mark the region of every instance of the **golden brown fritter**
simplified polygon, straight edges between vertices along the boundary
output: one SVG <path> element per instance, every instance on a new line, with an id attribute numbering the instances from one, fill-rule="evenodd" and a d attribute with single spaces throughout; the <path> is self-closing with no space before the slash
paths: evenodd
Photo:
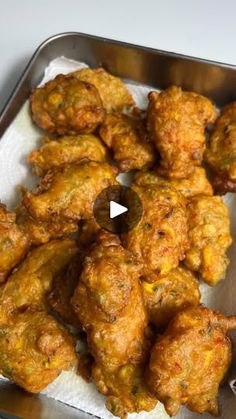
<path id="1" fill-rule="evenodd" d="M 37 175 L 41 176 L 50 169 L 59 167 L 64 165 L 78 162 L 85 159 L 96 161 L 104 161 L 106 156 L 106 149 L 98 138 L 91 134 L 83 134 L 85 135 L 69 136 L 65 136 L 61 137 L 56 140 L 53 140 L 47 137 L 43 138 L 44 146 L 30 153 L 28 160 L 33 165 L 34 171 Z"/>
<path id="2" fill-rule="evenodd" d="M 98 194 L 104 189 L 117 183 L 115 179 L 117 172 L 115 168 L 105 163 L 97 162 L 89 162 L 85 161 L 78 164 L 68 165 L 56 170 L 49 171 L 44 178 L 36 192 L 27 192 L 24 196 L 22 201 L 29 212 L 34 219 L 44 221 L 78 221 L 81 219 L 88 219 L 93 217 L 93 204 Z"/>
<path id="3" fill-rule="evenodd" d="M 179 266 L 163 278 L 158 278 L 156 282 L 150 284 L 149 282 L 143 281 L 141 283 L 143 291 L 144 299 L 147 310 L 149 322 L 158 328 L 165 328 L 173 317 L 179 312 L 186 308 L 186 307 L 199 305 L 200 299 L 199 282 L 193 273 L 182 266 Z"/>
<path id="4" fill-rule="evenodd" d="M 17 208 L 16 212 L 17 216 L 17 223 L 19 227 L 24 233 L 27 238 L 30 245 L 39 245 L 44 244 L 48 242 L 53 239 L 64 238 L 74 233 L 78 230 L 78 226 L 77 222 L 71 221 L 66 221 L 54 222 L 49 220 L 48 222 L 36 220 L 32 217 L 30 215 L 26 209 L 22 205 Z"/>
<path id="5" fill-rule="evenodd" d="M 142 220 L 130 231 L 123 234 L 123 240 L 124 246 L 136 256 L 143 264 L 143 271 L 146 281 L 154 282 L 157 280 L 157 276 L 161 277 L 165 276 L 173 269 L 177 267 L 179 263 L 184 257 L 185 252 L 188 247 L 187 230 L 187 216 L 186 211 L 185 198 L 180 194 L 166 182 L 160 185 L 133 186 L 133 188 L 138 195 L 142 202 L 143 210 Z"/>
<path id="6" fill-rule="evenodd" d="M 118 113 L 107 114 L 103 123 L 100 127 L 99 133 L 102 139 L 108 147 L 112 149 L 115 161 L 116 161 L 120 170 L 126 172 L 135 169 L 142 170 L 147 169 L 153 166 L 157 159 L 157 154 L 154 146 L 149 139 L 143 123 L 141 119 L 136 119 L 129 116 Z"/>
<path id="7" fill-rule="evenodd" d="M 52 310 L 59 314 L 60 318 L 66 323 L 75 327 L 79 330 L 81 330 L 81 325 L 75 312 L 71 304 L 70 300 L 74 293 L 75 289 L 78 284 L 79 278 L 82 268 L 83 255 L 78 252 L 68 266 L 64 267 L 66 268 L 54 277 L 52 284 L 52 288 L 47 298 L 47 300 Z"/>
<path id="8" fill-rule="evenodd" d="M 148 122 L 148 129 L 161 156 L 160 167 L 161 174 L 170 179 L 176 179 L 187 178 L 193 171 L 195 166 L 201 165 L 202 158 L 205 147 L 205 140 L 204 131 L 207 124 L 213 123 L 216 118 L 216 111 L 210 100 L 196 93 L 182 91 L 180 87 L 173 86 L 160 93 L 154 92 L 149 93 Z"/>
<path id="9" fill-rule="evenodd" d="M 72 304 L 87 335 L 89 348 L 94 358 L 93 376 L 100 392 L 108 396 L 107 407 L 116 415 L 123 417 L 129 412 L 152 409 L 157 402 L 151 398 L 144 384 L 138 381 L 138 388 L 135 387 L 137 382 L 135 376 L 146 359 L 147 339 L 145 335 L 147 320 L 139 279 L 140 266 L 132 255 L 120 245 L 118 237 L 105 232 L 101 232 L 84 262 L 84 266 L 79 283 L 72 299 Z"/>
<path id="10" fill-rule="evenodd" d="M 168 184 L 173 187 L 179 192 L 187 198 L 190 198 L 196 195 L 202 194 L 203 195 L 209 196 L 213 195 L 212 187 L 210 183 L 207 178 L 205 169 L 201 167 L 195 167 L 193 172 L 188 178 L 184 179 L 176 179 L 168 180 Z M 154 171 L 146 172 L 138 172 L 134 177 L 134 183 L 140 186 L 153 185 L 158 185 L 163 183 L 167 184 L 167 180 L 158 173 L 158 169 Z"/>
<path id="11" fill-rule="evenodd" d="M 213 171 L 213 180 L 212 180 L 215 191 L 220 194 L 223 194 L 227 192 L 236 192 L 236 102 L 234 102 L 229 104 L 222 109 L 221 114 L 216 121 L 214 129 L 210 136 L 209 143 L 204 157 L 207 163 L 209 164 Z"/>
<path id="12" fill-rule="evenodd" d="M 145 370 L 144 365 L 130 363 L 120 367 L 113 372 L 103 369 L 97 364 L 93 367 L 92 374 L 99 392 L 108 397 L 106 404 L 107 409 L 115 416 L 122 418 L 126 418 L 128 413 L 138 413 L 144 411 L 148 412 L 154 409 L 157 403 L 157 401 L 147 389 L 147 386 L 144 379 Z"/>
<path id="13" fill-rule="evenodd" d="M 54 241 L 33 250 L 9 278 L 7 283 L 0 288 L 0 373 L 28 391 L 33 392 L 39 392 L 57 377 L 62 370 L 69 369 L 77 365 L 77 357 L 75 351 L 75 341 L 65 329 L 50 316 L 46 314 L 47 307 L 46 296 L 51 287 L 54 276 L 68 264 L 77 251 L 75 242 L 70 240 Z"/>
<path id="14" fill-rule="evenodd" d="M 71 74 L 79 80 L 94 85 L 97 89 L 99 93 L 102 100 L 103 105 L 107 112 L 117 111 L 121 111 L 134 105 L 134 101 L 131 94 L 123 82 L 118 78 L 106 72 L 103 68 L 93 69 L 86 68 Z"/>
<path id="15" fill-rule="evenodd" d="M 120 245 L 118 237 L 105 232 L 102 232 L 88 256 L 85 258 L 84 265 L 78 286 L 72 299 L 74 308 L 82 324 L 84 329 L 88 334 L 88 341 L 90 350 L 96 361 L 103 365 L 104 367 L 111 368 L 140 360 L 143 354 L 144 329 L 146 325 L 146 315 L 140 286 L 138 282 L 138 277 L 140 268 L 133 256 Z M 135 319 L 133 316 L 133 308 L 135 304 L 136 314 Z"/>
<path id="16" fill-rule="evenodd" d="M 225 335 L 229 330 L 236 329 L 236 317 L 225 317 L 218 312 L 214 312 L 204 307 L 196 307 L 186 309 L 175 317 L 170 324 L 163 336 L 159 337 L 151 352 L 151 357 L 147 377 L 150 390 L 164 405 L 167 412 L 170 416 L 176 415 L 181 405 L 186 405 L 190 410 L 200 413 L 208 412 L 215 416 L 219 415 L 218 394 L 219 386 L 225 375 L 231 362 L 232 352 L 230 339 Z"/>
<path id="17" fill-rule="evenodd" d="M 4 205 L 0 204 L 0 282 L 3 282 L 7 277 L 15 266 L 23 259 L 26 253 L 29 243 L 26 235 L 19 228 L 16 223 L 16 213 L 8 211 Z"/>
<path id="18" fill-rule="evenodd" d="M 230 221 L 227 207 L 219 196 L 207 197 L 199 195 L 191 199 L 187 206 L 189 225 L 189 234 L 190 248 L 187 250 L 184 262 L 189 269 L 199 272 L 206 283 L 212 286 L 217 284 L 221 280 L 225 278 L 227 268 L 229 261 L 226 252 L 232 242 L 230 231 Z"/>
<path id="19" fill-rule="evenodd" d="M 50 133 L 55 133 L 61 135 L 69 134 L 70 135 L 93 132 L 99 124 L 103 121 L 105 114 L 100 96 L 95 86 L 81 81 L 76 78 L 69 75 L 58 75 L 54 80 L 50 81 L 43 86 L 35 89 L 30 98 L 32 117 L 35 123 L 41 128 Z"/>
<path id="20" fill-rule="evenodd" d="M 47 307 L 46 296 L 51 289 L 53 279 L 64 267 L 68 265 L 72 258 L 77 252 L 76 243 L 72 240 L 66 239 L 59 241 L 52 241 L 42 246 L 36 248 L 29 253 L 27 257 L 13 274 L 9 278 L 6 284 L 1 288 L 0 295 L 0 324 L 7 323 L 7 319 L 15 312 L 31 307 L 42 310 Z"/>
<path id="21" fill-rule="evenodd" d="M 0 373 L 21 387 L 30 392 L 36 393 L 41 391 L 59 375 L 63 370 L 67 370 L 76 367 L 78 361 L 75 350 L 75 342 L 73 337 L 54 319 L 43 311 L 33 312 L 28 310 L 8 319 L 7 323 L 0 326 Z"/>

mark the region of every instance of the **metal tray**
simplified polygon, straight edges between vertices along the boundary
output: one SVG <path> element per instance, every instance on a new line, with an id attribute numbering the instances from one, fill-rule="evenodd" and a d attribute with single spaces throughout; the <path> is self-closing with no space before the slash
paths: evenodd
<path id="1" fill-rule="evenodd" d="M 26 68 L 0 115 L 0 137 L 1 137 L 28 97 L 31 91 L 43 77 L 44 70 L 51 60 L 59 56 L 65 56 L 72 59 L 85 62 L 92 67 L 102 66 L 115 75 L 124 78 L 163 89 L 172 84 L 177 84 L 188 90 L 192 90 L 208 96 L 219 106 L 236 99 L 236 67 L 234 66 L 185 56 L 173 53 L 143 47 L 78 33 L 63 33 L 50 38 L 39 46 Z M 91 415 L 44 396 L 28 394 L 14 385 L 0 380 L 0 418 L 47 419 L 74 418 L 89 419 Z"/>

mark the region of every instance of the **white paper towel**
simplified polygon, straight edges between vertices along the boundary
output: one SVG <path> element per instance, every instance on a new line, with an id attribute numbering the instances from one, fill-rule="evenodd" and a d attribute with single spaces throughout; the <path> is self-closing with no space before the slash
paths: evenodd
<path id="1" fill-rule="evenodd" d="M 31 172 L 27 162 L 27 155 L 34 149 L 39 146 L 42 133 L 32 122 L 29 111 L 29 104 L 27 101 L 0 141 L 0 200 L 12 208 L 17 204 L 19 197 L 17 191 L 17 185 L 21 184 L 28 188 L 34 187 L 38 180 Z M 48 396 L 104 419 L 114 418 L 104 407 L 104 397 L 99 394 L 93 384 L 89 384 L 72 372 L 64 372 L 42 392 Z M 232 230 L 234 241 L 229 253 L 231 261 L 226 280 L 214 288 L 201 284 L 202 302 L 212 308 L 219 309 L 226 314 L 236 314 L 236 279 L 233 274 L 236 270 L 236 195 L 229 194 L 224 198 L 230 210 Z M 42 84 L 60 74 L 65 74 L 86 67 L 87 65 L 61 57 L 52 61 L 46 69 Z M 223 419 L 236 419 L 236 400 L 230 387 L 225 386 L 220 393 Z M 127 83 L 127 85 L 139 107 L 145 109 L 147 105 L 147 94 L 151 89 L 150 87 Z M 160 402 L 156 409 L 150 413 L 132 414 L 130 418 L 164 419 L 169 418 Z M 202 415 L 194 414 L 183 407 L 177 417 L 179 419 L 185 419 L 210 418 L 208 414 Z"/>

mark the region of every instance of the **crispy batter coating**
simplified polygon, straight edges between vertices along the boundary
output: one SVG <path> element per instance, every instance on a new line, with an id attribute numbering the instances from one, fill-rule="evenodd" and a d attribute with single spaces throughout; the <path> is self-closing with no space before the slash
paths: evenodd
<path id="1" fill-rule="evenodd" d="M 47 307 L 46 296 L 51 287 L 54 276 L 68 264 L 77 251 L 76 243 L 70 239 L 62 241 L 54 241 L 33 250 L 9 278 L 7 283 L 0 288 L 0 373 L 28 391 L 33 392 L 39 392 L 57 377 L 62 370 L 69 369 L 77 365 L 77 358 L 75 350 L 75 341 L 66 330 L 59 323 L 46 313 Z"/>
<path id="2" fill-rule="evenodd" d="M 131 94 L 123 82 L 118 78 L 106 72 L 103 68 L 93 69 L 86 68 L 79 71 L 71 74 L 79 80 L 94 85 L 97 89 L 99 93 L 102 100 L 103 105 L 107 112 L 117 111 L 121 111 L 134 105 L 134 101 Z"/>
<path id="3" fill-rule="evenodd" d="M 218 193 L 223 194 L 227 192 L 236 192 L 236 102 L 234 102 L 229 104 L 222 109 L 221 114 L 216 121 L 214 129 L 210 136 L 209 143 L 204 157 L 206 161 L 212 169 L 214 174 L 212 182 L 215 190 Z"/>
<path id="4" fill-rule="evenodd" d="M 83 255 L 78 252 L 68 266 L 56 276 L 54 278 L 52 284 L 52 288 L 47 298 L 47 300 L 50 306 L 55 312 L 59 314 L 60 318 L 67 324 L 74 326 L 76 329 L 81 330 L 81 325 L 75 312 L 71 304 L 70 300 L 74 293 L 75 289 L 78 284 L 79 277 L 82 271 L 82 267 Z"/>
<path id="5" fill-rule="evenodd" d="M 113 372 L 101 368 L 99 365 L 95 364 L 93 368 L 92 374 L 97 386 L 99 392 L 108 397 L 106 404 L 107 409 L 115 416 L 122 418 L 126 418 L 128 413 L 136 412 L 137 413 L 144 411 L 148 412 L 154 409 L 158 401 L 148 392 L 144 377 L 144 365 L 134 364 L 127 364 L 120 367 Z"/>
<path id="6" fill-rule="evenodd" d="M 77 375 L 83 378 L 86 382 L 90 382 L 92 378 L 92 369 L 93 359 L 92 355 L 88 352 L 87 352 L 80 354 L 80 356 L 79 365 L 77 371 Z"/>
<path id="7" fill-rule="evenodd" d="M 149 368 L 147 375 L 150 390 L 154 393 L 159 400 L 164 403 L 167 413 L 171 416 L 176 415 L 181 405 L 185 405 L 191 410 L 200 413 L 208 412 L 215 416 L 219 415 L 218 394 L 219 386 L 227 371 L 231 361 L 232 352 L 230 339 L 226 335 L 228 330 L 236 329 L 236 317 L 225 317 L 218 312 L 214 312 L 204 307 L 196 307 L 186 309 L 175 317 L 170 324 L 163 336 L 159 337 L 152 350 Z"/>
<path id="8" fill-rule="evenodd" d="M 65 136 L 61 137 L 56 140 L 53 140 L 47 137 L 43 137 L 44 146 L 30 153 L 28 160 L 33 165 L 34 171 L 37 175 L 41 176 L 50 169 L 59 167 L 64 165 L 78 162 L 84 159 L 96 161 L 104 161 L 106 157 L 106 149 L 98 138 L 91 134 L 83 134 L 85 135 L 69 136 Z"/>
<path id="9" fill-rule="evenodd" d="M 212 286 L 216 285 L 219 281 L 225 278 L 227 268 L 229 261 L 226 252 L 232 241 L 230 233 L 230 222 L 228 209 L 219 196 L 208 197 L 202 196 L 196 196 L 190 200 L 187 206 L 189 225 L 189 234 L 190 248 L 187 250 L 184 262 L 189 269 L 199 272 L 206 283 Z"/>
<path id="10" fill-rule="evenodd" d="M 99 134 L 107 146 L 113 150 L 114 158 L 117 163 L 120 170 L 126 172 L 135 169 L 142 170 L 147 169 L 153 166 L 157 159 L 157 154 L 154 146 L 149 139 L 142 120 L 133 118 L 129 116 L 118 113 L 107 114 L 103 123 L 100 127 Z"/>
<path id="11" fill-rule="evenodd" d="M 147 340 L 145 333 L 147 322 L 146 314 L 139 280 L 140 266 L 132 255 L 120 245 L 118 237 L 105 232 L 101 232 L 96 243 L 84 261 L 84 266 L 78 286 L 72 299 L 73 306 L 87 334 L 89 348 L 94 358 L 93 376 L 100 392 L 108 396 L 107 407 L 116 415 L 123 417 L 129 412 L 152 409 L 156 403 L 150 396 L 144 384 L 136 376 L 146 358 Z M 134 392 L 137 381 L 138 386 Z"/>
<path id="12" fill-rule="evenodd" d="M 87 248 L 92 244 L 95 243 L 98 233 L 101 229 L 94 218 L 92 218 L 92 219 L 80 222 L 79 225 L 79 232 L 78 243 L 79 245 L 82 249 Z"/>
<path id="13" fill-rule="evenodd" d="M 64 238 L 74 233 L 78 230 L 78 226 L 77 222 L 71 221 L 60 221 L 60 223 L 49 220 L 48 222 L 36 220 L 32 217 L 30 215 L 26 209 L 22 205 L 16 210 L 17 218 L 17 223 L 19 227 L 24 233 L 27 237 L 30 244 L 33 245 L 39 245 L 44 244 L 48 242 L 53 239 Z"/>
<path id="14" fill-rule="evenodd" d="M 27 257 L 13 274 L 9 278 L 6 284 L 1 288 L 0 295 L 0 324 L 6 323 L 10 315 L 20 310 L 24 310 L 28 307 L 33 307 L 41 310 L 47 307 L 46 297 L 47 293 L 51 290 L 53 278 L 66 266 L 67 266 L 77 251 L 76 243 L 72 240 L 66 239 L 59 241 L 52 241 L 42 246 L 36 248 L 29 253 Z"/>
<path id="15" fill-rule="evenodd" d="M 26 235 L 19 228 L 16 223 L 16 213 L 8 211 L 4 205 L 0 204 L 0 282 L 3 282 L 7 277 L 15 266 L 22 260 L 26 253 L 29 243 Z"/>
<path id="16" fill-rule="evenodd" d="M 118 237 L 102 232 L 98 238 L 96 243 L 89 254 L 85 259 L 83 269 L 78 286 L 72 299 L 73 306 L 82 324 L 84 329 L 88 334 L 88 341 L 91 352 L 95 359 L 106 368 L 113 368 L 131 362 L 139 361 L 142 357 L 143 353 L 143 332 L 146 325 L 146 315 L 140 287 L 138 281 L 138 276 L 140 268 L 133 256 L 120 245 Z M 137 316 L 133 317 L 133 308 L 135 304 Z"/>
<path id="17" fill-rule="evenodd" d="M 201 167 L 195 167 L 193 172 L 188 178 L 184 179 L 175 179 L 169 180 L 168 183 L 184 196 L 186 198 L 190 198 L 196 195 L 202 194 L 203 195 L 209 196 L 213 195 L 212 187 L 210 183 L 207 178 L 205 169 Z M 167 182 L 167 180 L 158 173 L 158 169 L 154 171 L 146 172 L 138 172 L 134 177 L 134 183 L 140 186 L 152 185 L 156 185 L 160 184 Z"/>
<path id="18" fill-rule="evenodd" d="M 67 370 L 76 367 L 78 361 L 75 350 L 75 342 L 73 337 L 54 319 L 43 311 L 37 312 L 32 312 L 28 310 L 9 319 L 8 322 L 0 327 L 0 373 L 21 387 L 30 392 L 36 393 L 42 390 L 60 374 L 63 370 Z"/>
<path id="19" fill-rule="evenodd" d="M 56 170 L 49 171 L 44 178 L 38 189 L 35 193 L 31 192 L 27 192 L 23 198 L 23 203 L 33 218 L 37 220 L 46 221 L 78 221 L 81 219 L 88 219 L 93 217 L 93 204 L 98 194 L 104 189 L 117 183 L 115 179 L 117 172 L 115 168 L 105 163 L 84 161 L 78 164 L 68 165 Z"/>
<path id="20" fill-rule="evenodd" d="M 188 247 L 187 228 L 187 216 L 186 211 L 185 198 L 180 194 L 166 182 L 160 185 L 133 186 L 133 188 L 138 195 L 142 202 L 143 208 L 143 213 L 141 221 L 130 231 L 123 234 L 123 242 L 125 247 L 130 251 L 142 262 L 144 267 L 143 271 L 146 281 L 154 282 L 157 280 L 157 276 L 162 277 L 167 275 L 170 271 L 178 266 L 180 260 L 184 258 L 185 251 Z"/>
<path id="21" fill-rule="evenodd" d="M 166 327 L 172 318 L 186 307 L 199 305 L 200 299 L 199 282 L 193 273 L 182 266 L 179 266 L 163 278 L 158 278 L 157 281 L 151 284 L 145 281 L 141 281 L 145 303 L 147 310 L 149 322 L 161 330 Z"/>
<path id="22" fill-rule="evenodd" d="M 55 133 L 61 135 L 67 134 L 72 135 L 79 133 L 86 133 L 93 132 L 99 124 L 103 121 L 105 114 L 100 96 L 95 86 L 81 81 L 74 77 L 66 75 L 58 75 L 54 80 L 50 81 L 43 86 L 34 90 L 30 98 L 32 117 L 35 123 L 41 128 L 50 133 Z"/>
<path id="23" fill-rule="evenodd" d="M 182 91 L 180 87 L 172 86 L 159 94 L 156 92 L 149 93 L 148 122 L 148 129 L 161 156 L 160 166 L 161 174 L 170 179 L 176 179 L 187 178 L 193 171 L 195 166 L 201 165 L 202 158 L 205 147 L 205 140 L 204 131 L 207 124 L 213 123 L 216 118 L 216 111 L 210 100 L 196 93 Z"/>

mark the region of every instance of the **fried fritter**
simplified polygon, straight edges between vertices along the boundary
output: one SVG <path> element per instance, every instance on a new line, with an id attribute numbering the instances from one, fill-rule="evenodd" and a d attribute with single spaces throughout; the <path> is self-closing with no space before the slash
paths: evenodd
<path id="1" fill-rule="evenodd" d="M 218 396 L 219 386 L 225 375 L 231 362 L 232 352 L 230 339 L 225 335 L 229 330 L 236 329 L 236 317 L 225 317 L 218 312 L 214 312 L 204 307 L 196 307 L 186 309 L 175 317 L 170 324 L 163 336 L 159 337 L 151 352 L 151 357 L 147 377 L 150 390 L 164 405 L 167 412 L 170 416 L 176 415 L 181 405 L 186 405 L 190 410 L 200 413 L 208 412 L 216 417 L 219 413 Z"/>
<path id="2" fill-rule="evenodd" d="M 200 299 L 199 282 L 192 272 L 181 266 L 179 266 L 163 278 L 158 278 L 157 281 L 151 284 L 145 281 L 141 281 L 145 303 L 147 310 L 149 322 L 158 328 L 165 328 L 175 315 L 186 307 L 199 305 Z"/>
<path id="3" fill-rule="evenodd" d="M 188 178 L 184 179 L 175 179 L 169 180 L 167 182 L 186 198 L 190 198 L 196 195 L 202 194 L 203 195 L 209 196 L 213 195 L 212 187 L 210 183 L 207 178 L 206 173 L 204 168 L 200 167 L 195 167 L 193 172 Z M 134 177 L 133 182 L 139 186 L 154 185 L 162 184 L 164 182 L 166 185 L 167 180 L 163 177 L 156 171 L 144 172 L 142 173 L 138 172 Z"/>
<path id="4" fill-rule="evenodd" d="M 29 243 L 26 235 L 19 228 L 16 223 L 16 213 L 8 211 L 4 205 L 0 204 L 0 282 L 3 282 L 7 277 L 15 266 L 23 259 L 26 253 Z"/>
<path id="5" fill-rule="evenodd" d="M 54 222 L 49 220 L 48 222 L 44 222 L 34 219 L 22 205 L 16 210 L 17 218 L 17 223 L 19 227 L 24 233 L 27 237 L 30 245 L 39 245 L 44 244 L 48 242 L 53 239 L 64 238 L 74 233 L 78 230 L 78 226 L 77 222 L 71 221 L 66 221 Z"/>
<path id="6" fill-rule="evenodd" d="M 67 370 L 77 366 L 78 361 L 75 350 L 75 340 L 57 321 L 43 311 L 37 312 L 32 312 L 28 310 L 9 319 L 6 324 L 1 325 L 0 330 L 0 373 L 21 387 L 30 392 L 36 393 L 41 391 L 59 375 L 63 370 Z"/>
<path id="7" fill-rule="evenodd" d="M 146 325 L 146 315 L 140 286 L 138 282 L 138 277 L 140 268 L 133 256 L 120 245 L 118 237 L 102 231 L 89 255 L 85 258 L 84 265 L 78 286 L 72 299 L 73 306 L 82 324 L 84 329 L 88 334 L 88 341 L 90 350 L 96 361 L 107 368 L 111 368 L 140 360 L 143 352 L 144 329 Z M 136 314 L 135 319 L 132 312 L 134 305 L 136 309 Z"/>
<path id="8" fill-rule="evenodd" d="M 148 129 L 161 156 L 160 167 L 160 173 L 166 177 L 172 179 L 177 179 L 186 178 L 192 174 L 194 167 L 201 164 L 205 147 L 205 139 L 204 132 L 206 125 L 214 122 L 216 118 L 216 111 L 210 100 L 196 93 L 182 91 L 180 87 L 173 86 L 160 93 L 154 92 L 149 93 L 148 122 Z"/>
<path id="9" fill-rule="evenodd" d="M 215 191 L 220 194 L 223 194 L 227 192 L 236 192 L 236 102 L 234 102 L 229 104 L 222 109 L 221 114 L 216 121 L 214 129 L 210 136 L 210 138 L 208 146 L 204 156 L 206 161 L 213 170 L 213 178 L 212 180 Z"/>
<path id="10" fill-rule="evenodd" d="M 44 178 L 38 189 L 35 193 L 31 192 L 27 192 L 24 196 L 22 201 L 25 206 L 34 219 L 44 221 L 78 221 L 81 219 L 89 219 L 93 217 L 93 204 L 98 194 L 104 189 L 117 183 L 115 179 L 117 173 L 116 168 L 105 163 L 97 162 L 89 162 L 85 161 L 78 164 L 68 165 L 56 170 L 49 171 Z"/>
<path id="11" fill-rule="evenodd" d="M 144 379 L 145 370 L 143 365 L 135 364 L 127 364 L 120 367 L 113 372 L 101 368 L 99 365 L 95 364 L 92 373 L 99 392 L 108 397 L 106 404 L 107 409 L 115 416 L 122 418 L 126 418 L 128 413 L 136 412 L 137 413 L 144 411 L 149 412 L 155 408 L 157 401 L 147 389 L 147 386 Z"/>
<path id="12" fill-rule="evenodd" d="M 145 333 L 147 322 L 146 314 L 139 281 L 140 266 L 132 255 L 120 245 L 118 237 L 102 231 L 98 237 L 96 243 L 84 261 L 84 266 L 79 283 L 72 299 L 72 304 L 87 335 L 89 348 L 94 358 L 93 376 L 100 392 L 108 396 L 107 407 L 116 415 L 123 417 L 129 412 L 144 410 L 150 410 L 156 405 L 156 400 L 152 399 L 140 377 L 136 377 L 146 358 L 147 340 Z"/>
<path id="13" fill-rule="evenodd" d="M 191 198 L 188 204 L 187 208 L 189 223 L 189 234 L 190 248 L 187 250 L 184 262 L 189 269 L 199 272 L 206 283 L 212 286 L 216 285 L 219 281 L 225 278 L 227 268 L 229 261 L 226 252 L 232 242 L 230 231 L 230 222 L 228 209 L 219 196 L 206 197 L 201 195 Z"/>
<path id="14" fill-rule="evenodd" d="M 75 242 L 70 240 L 54 241 L 33 250 L 9 278 L 7 283 L 0 288 L 0 373 L 28 391 L 33 392 L 39 392 L 57 377 L 62 370 L 69 369 L 77 365 L 77 357 L 75 351 L 75 341 L 66 330 L 50 316 L 46 314 L 47 306 L 46 296 L 51 287 L 54 276 L 68 264 L 77 251 Z"/>
<path id="15" fill-rule="evenodd" d="M 33 165 L 34 171 L 37 175 L 41 176 L 50 169 L 59 167 L 64 165 L 78 162 L 85 159 L 96 161 L 104 161 L 106 156 L 106 149 L 98 138 L 91 134 L 86 134 L 82 135 L 61 137 L 56 140 L 49 139 L 47 136 L 43 138 L 44 146 L 30 153 L 28 160 Z"/>
<path id="16" fill-rule="evenodd" d="M 29 253 L 27 257 L 13 274 L 9 278 L 6 284 L 1 288 L 0 295 L 0 324 L 6 323 L 9 316 L 15 312 L 31 307 L 42 310 L 47 307 L 46 296 L 51 289 L 53 279 L 64 267 L 68 265 L 72 258 L 77 252 L 76 243 L 72 240 L 66 239 L 59 241 L 52 241 L 42 246 L 36 248 Z"/>
<path id="17" fill-rule="evenodd" d="M 74 293 L 75 289 L 78 284 L 79 277 L 81 273 L 82 269 L 82 265 L 83 257 L 81 253 L 78 253 L 73 259 L 68 266 L 56 276 L 53 280 L 52 284 L 52 288 L 47 298 L 47 300 L 50 306 L 55 312 L 59 314 L 60 318 L 66 323 L 75 327 L 76 329 L 81 330 L 81 325 L 75 312 L 71 304 L 70 300 Z"/>
<path id="18" fill-rule="evenodd" d="M 105 114 L 100 96 L 95 86 L 81 81 L 74 77 L 66 75 L 58 75 L 54 80 L 50 81 L 43 86 L 35 89 L 30 98 L 32 117 L 35 123 L 41 128 L 50 133 L 55 133 L 61 135 L 69 134 L 70 135 L 93 132 L 99 124 L 103 121 Z"/>
<path id="19" fill-rule="evenodd" d="M 118 164 L 119 169 L 124 172 L 134 169 L 142 170 L 147 169 L 153 166 L 157 159 L 157 154 L 154 146 L 149 139 L 143 123 L 140 119 L 138 120 L 129 116 L 118 113 L 107 114 L 103 123 L 100 127 L 99 134 L 107 146 L 113 150 L 114 159 Z"/>
<path id="20" fill-rule="evenodd" d="M 130 231 L 123 234 L 123 245 L 130 251 L 142 262 L 144 267 L 143 272 L 146 281 L 155 282 L 157 278 L 165 276 L 173 269 L 177 267 L 179 263 L 184 257 L 185 252 L 188 247 L 187 228 L 187 216 L 186 211 L 185 198 L 180 194 L 166 182 L 160 185 L 132 186 L 133 190 L 137 193 L 142 202 L 143 208 L 143 213 L 141 221 Z"/>
<path id="21" fill-rule="evenodd" d="M 134 105 L 134 101 L 131 94 L 123 82 L 118 78 L 106 72 L 103 68 L 93 69 L 86 68 L 71 74 L 79 80 L 94 85 L 97 89 L 99 93 L 102 100 L 103 105 L 107 112 L 117 111 L 121 111 Z"/>

